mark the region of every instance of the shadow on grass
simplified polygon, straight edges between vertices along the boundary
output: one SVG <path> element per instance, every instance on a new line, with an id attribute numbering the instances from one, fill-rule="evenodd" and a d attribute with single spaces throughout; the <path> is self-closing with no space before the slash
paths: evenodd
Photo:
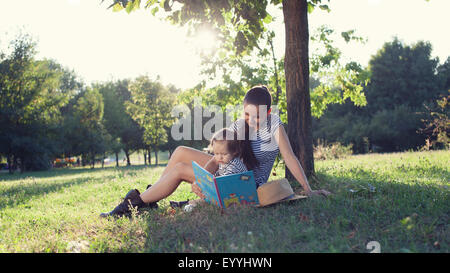
<path id="1" fill-rule="evenodd" d="M 240 207 L 224 210 L 205 204 L 195 208 L 188 214 L 181 209 L 154 212 L 147 219 L 147 233 L 146 252 L 369 252 L 366 245 L 371 241 L 379 241 L 382 252 L 448 252 L 450 235 L 448 229 L 450 201 L 449 191 L 439 185 L 416 183 L 409 184 L 387 179 L 364 170 L 360 170 L 357 177 L 333 176 L 323 172 L 317 174 L 319 182 L 311 182 L 312 187 L 326 189 L 334 193 L 331 197 L 317 197 L 278 204 L 265 208 Z M 365 186 L 369 183 L 375 188 L 374 192 L 364 190 L 353 193 L 349 189 Z M 447 172 L 441 168 L 442 174 Z"/>
<path id="2" fill-rule="evenodd" d="M 122 172 L 139 171 L 148 168 L 154 168 L 157 166 L 146 166 L 142 166 L 110 167 L 106 167 L 102 169 L 79 168 L 55 169 L 48 171 L 21 173 L 13 174 L 14 175 L 4 174 L 0 176 L 0 185 L 7 185 L 6 189 L 0 190 L 0 194 L 2 197 L 0 200 L 0 208 L 19 206 L 34 198 L 66 189 L 70 187 L 87 183 L 92 181 L 92 177 L 88 175 L 71 178 L 69 176 L 79 175 L 93 173 L 104 172 L 110 175 L 105 175 L 94 179 L 99 183 L 106 183 L 116 177 L 115 173 L 111 174 L 111 170 L 115 170 Z M 18 180 L 23 180 L 23 181 L 8 187 L 8 182 L 16 181 Z M 34 180 L 43 179 L 51 179 L 54 178 L 56 180 L 46 182 L 36 181 Z M 57 178 L 63 181 L 56 181 Z"/>
<path id="3" fill-rule="evenodd" d="M 0 182 L 22 179 L 29 178 L 27 177 L 43 178 L 58 177 L 62 176 L 75 175 L 89 173 L 93 172 L 117 170 L 118 171 L 142 170 L 142 169 L 162 167 L 166 166 L 166 164 L 158 164 L 157 166 L 153 165 L 137 165 L 114 167 L 116 166 L 107 166 L 103 168 L 93 168 L 95 169 L 79 167 L 71 168 L 56 168 L 51 170 L 45 171 L 41 171 L 27 172 L 21 173 L 17 172 L 13 174 L 5 173 L 0 173 Z"/>
<path id="4" fill-rule="evenodd" d="M 47 184 L 29 182 L 25 185 L 21 184 L 10 187 L 6 190 L 0 192 L 3 197 L 0 201 L 0 209 L 7 207 L 13 207 L 18 206 L 34 198 L 44 195 L 53 193 L 70 187 L 87 183 L 93 180 L 89 177 L 84 178 L 80 178 L 72 179 L 68 181 L 61 183 L 45 183 Z M 107 183 L 106 179 L 103 183 Z"/>

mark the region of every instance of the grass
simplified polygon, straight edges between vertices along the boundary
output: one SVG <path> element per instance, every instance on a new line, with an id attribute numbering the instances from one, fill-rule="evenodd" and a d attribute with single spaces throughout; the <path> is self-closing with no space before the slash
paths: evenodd
<path id="1" fill-rule="evenodd" d="M 343 160 L 316 161 L 317 179 L 309 180 L 313 188 L 324 188 L 334 193 L 331 197 L 325 198 L 320 197 L 283 203 L 260 209 L 243 207 L 223 211 L 206 204 L 196 207 L 191 213 L 170 209 L 168 200 L 195 199 L 188 184 L 183 183 L 172 196 L 159 202 L 160 207 L 129 219 L 107 220 L 98 217 L 99 213 L 111 210 L 130 189 L 135 188 L 143 191 L 147 184 L 156 182 L 164 167 L 133 166 L 129 167 L 94 169 L 77 168 L 9 175 L 0 173 L 0 252 L 370 252 L 366 247 L 369 241 L 378 241 L 382 252 L 449 252 L 449 235 L 448 226 L 450 211 L 449 185 L 450 177 L 450 153 L 446 151 L 361 155 L 351 156 Z M 281 166 L 276 170 L 278 177 L 283 173 Z M 300 190 L 296 183 L 292 183 L 296 191 Z"/>

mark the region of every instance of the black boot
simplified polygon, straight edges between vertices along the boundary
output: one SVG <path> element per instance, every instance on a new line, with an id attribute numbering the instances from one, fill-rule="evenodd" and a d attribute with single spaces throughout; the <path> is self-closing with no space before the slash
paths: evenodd
<path id="1" fill-rule="evenodd" d="M 158 206 L 157 202 L 151 202 L 153 203 L 149 203 L 147 204 L 149 208 L 154 208 L 154 209 L 158 208 Z M 146 190 L 152 186 L 150 183 L 148 186 L 147 184 Z"/>
<path id="2" fill-rule="evenodd" d="M 137 189 L 133 189 L 128 192 L 123 201 L 110 212 L 106 213 L 101 213 L 100 216 L 103 217 L 112 216 L 116 217 L 125 216 L 130 216 L 131 214 L 130 206 L 134 208 L 140 209 L 145 208 L 157 208 L 157 204 L 156 203 L 152 203 L 148 204 L 144 202 L 143 201 L 140 197 L 140 193 Z"/>

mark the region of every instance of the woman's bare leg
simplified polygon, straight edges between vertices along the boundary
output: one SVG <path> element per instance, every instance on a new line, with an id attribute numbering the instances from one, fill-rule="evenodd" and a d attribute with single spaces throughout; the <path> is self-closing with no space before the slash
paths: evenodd
<path id="1" fill-rule="evenodd" d="M 156 202 L 168 196 L 173 193 L 182 181 L 191 183 L 195 180 L 191 161 L 194 160 L 198 163 L 203 166 L 212 158 L 212 156 L 204 152 L 187 147 L 181 146 L 176 149 L 161 176 L 157 182 L 140 195 L 141 199 L 146 203 Z"/>
<path id="2" fill-rule="evenodd" d="M 166 175 L 170 170 L 174 166 L 178 163 L 181 162 L 189 164 L 191 164 L 191 161 L 195 161 L 201 165 L 202 166 L 203 166 L 213 157 L 207 153 L 200 151 L 190 147 L 184 146 L 178 146 L 172 154 L 170 158 L 166 167 L 161 175 L 162 176 Z"/>

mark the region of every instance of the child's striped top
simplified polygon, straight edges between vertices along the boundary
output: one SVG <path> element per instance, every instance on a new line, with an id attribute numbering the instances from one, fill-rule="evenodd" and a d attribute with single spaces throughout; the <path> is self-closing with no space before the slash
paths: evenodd
<path id="1" fill-rule="evenodd" d="M 235 157 L 235 158 L 231 160 L 226 164 L 219 164 L 219 169 L 216 171 L 215 176 L 221 176 L 235 174 L 244 172 L 248 171 L 245 165 L 242 161 L 242 160 L 237 157 Z"/>

